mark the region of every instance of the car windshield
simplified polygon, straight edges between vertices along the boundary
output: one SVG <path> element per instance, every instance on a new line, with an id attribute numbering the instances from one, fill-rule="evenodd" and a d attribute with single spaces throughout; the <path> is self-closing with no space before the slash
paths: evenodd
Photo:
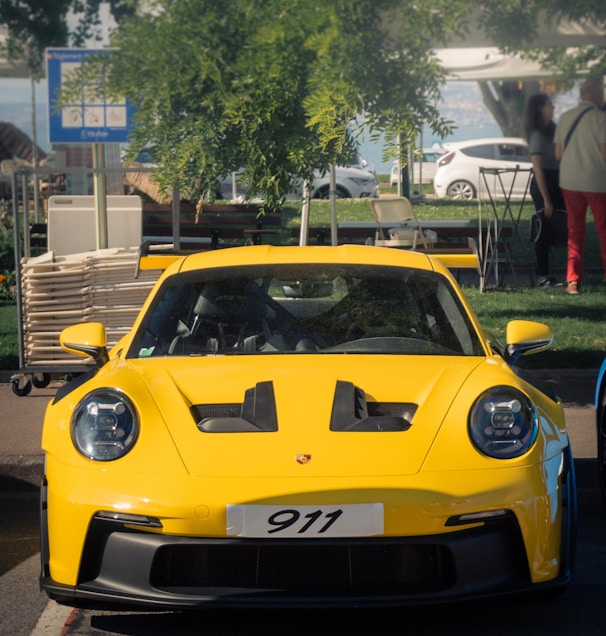
<path id="1" fill-rule="evenodd" d="M 339 353 L 473 356 L 483 354 L 480 341 L 449 281 L 440 274 L 401 267 L 307 263 L 295 265 L 286 264 L 207 269 L 177 274 L 168 278 L 156 295 L 136 334 L 128 357 L 272 354 L 335 354 Z"/>

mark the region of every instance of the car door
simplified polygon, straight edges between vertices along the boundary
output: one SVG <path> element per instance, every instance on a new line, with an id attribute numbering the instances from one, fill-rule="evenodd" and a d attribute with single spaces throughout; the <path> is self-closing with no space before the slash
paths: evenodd
<path id="1" fill-rule="evenodd" d="M 519 143 L 504 142 L 496 145 L 496 152 L 498 157 L 499 167 L 506 170 L 500 174 L 504 192 L 496 194 L 499 198 L 505 195 L 514 198 L 519 198 L 523 197 L 527 189 L 529 178 L 529 173 L 524 171 L 531 167 L 530 158 L 528 152 L 528 148 L 525 144 Z M 520 168 L 522 171 L 515 170 Z"/>
<path id="2" fill-rule="evenodd" d="M 495 143 L 488 142 L 462 148 L 459 150 L 465 157 L 465 163 L 469 170 L 469 175 L 468 180 L 472 182 L 476 188 L 481 198 L 487 197 L 487 184 L 490 191 L 493 195 L 497 190 L 496 185 L 498 182 L 489 170 L 500 167 L 500 162 L 497 157 L 497 148 Z M 487 170 L 482 176 L 480 168 Z"/>

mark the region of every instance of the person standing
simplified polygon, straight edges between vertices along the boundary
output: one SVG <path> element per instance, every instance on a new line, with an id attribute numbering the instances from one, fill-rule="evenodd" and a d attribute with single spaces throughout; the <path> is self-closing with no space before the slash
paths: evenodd
<path id="1" fill-rule="evenodd" d="M 554 106 L 550 97 L 543 92 L 530 97 L 527 104 L 524 121 L 524 130 L 533 167 L 533 175 L 531 179 L 529 190 L 537 213 L 541 214 L 541 230 L 535 242 L 536 273 L 538 277 L 538 286 L 547 288 L 557 285 L 557 280 L 549 274 L 549 256 L 550 248 L 555 245 L 566 245 L 565 225 L 558 222 L 557 216 L 565 213 L 565 202 L 559 184 L 559 162 L 556 157 L 554 139 L 556 126 L 553 120 Z"/>
<path id="2" fill-rule="evenodd" d="M 583 82 L 580 88 L 580 103 L 574 108 L 561 114 L 555 134 L 556 156 L 560 161 L 560 186 L 563 192 L 568 218 L 567 292 L 571 294 L 579 294 L 584 271 L 584 247 L 587 207 L 591 209 L 599 241 L 602 260 L 606 279 L 606 113 L 601 109 L 604 102 L 604 85 L 602 80 L 588 79 Z"/>

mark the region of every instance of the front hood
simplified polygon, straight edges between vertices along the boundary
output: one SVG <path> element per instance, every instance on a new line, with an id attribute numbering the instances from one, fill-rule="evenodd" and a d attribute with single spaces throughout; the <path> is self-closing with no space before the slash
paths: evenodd
<path id="1" fill-rule="evenodd" d="M 476 357 L 406 356 L 280 356 L 213 357 L 167 360 L 134 360 L 128 361 L 147 384 L 188 471 L 195 476 L 232 476 L 281 477 L 300 476 L 303 464 L 306 476 L 387 475 L 415 474 L 419 471 L 460 388 L 470 374 L 485 359 Z M 461 434 L 466 435 L 467 412 L 461 412 Z M 142 425 L 145 429 L 145 410 L 143 406 Z"/>

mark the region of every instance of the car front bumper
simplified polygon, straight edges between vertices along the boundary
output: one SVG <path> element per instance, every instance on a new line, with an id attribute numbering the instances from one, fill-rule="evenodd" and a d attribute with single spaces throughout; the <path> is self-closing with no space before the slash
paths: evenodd
<path id="1" fill-rule="evenodd" d="M 204 606 L 269 607 L 301 607 L 379 606 L 431 603 L 525 590 L 532 587 L 522 537 L 515 516 L 511 514 L 478 527 L 430 537 L 406 537 L 316 541 L 282 540 L 203 539 L 151 534 L 108 520 L 94 520 L 89 530 L 77 586 L 60 585 L 47 576 L 42 577 L 42 588 L 55 600 L 79 607 L 132 608 L 192 608 Z M 565 574 L 549 584 L 565 584 L 569 575 Z"/>
<path id="2" fill-rule="evenodd" d="M 417 605 L 563 586 L 571 580 L 571 558 L 566 556 L 566 534 L 571 531 L 570 510 L 574 508 L 574 474 L 567 475 L 563 508 L 558 504 L 549 513 L 542 503 L 554 498 L 542 495 L 528 507 L 528 516 L 503 507 L 503 513 L 470 523 L 455 514 L 436 532 L 420 531 L 432 506 L 406 512 L 410 522 L 417 525 L 420 532 L 356 538 L 312 539 L 283 539 L 190 536 L 185 525 L 178 534 L 156 526 L 140 527 L 116 515 L 115 519 L 97 514 L 81 524 L 84 529 L 81 550 L 74 541 L 65 541 L 70 529 L 64 512 L 62 530 L 51 545 L 48 534 L 48 500 L 45 487 L 42 493 L 42 587 L 53 600 L 78 607 L 179 609 L 209 606 L 264 607 L 319 607 Z M 52 562 L 53 544 L 59 553 L 66 548 L 78 564 L 71 585 L 53 578 Z M 547 534 L 536 534 L 528 525 L 532 520 L 553 518 Z M 552 571 L 539 573 L 539 564 L 553 563 Z M 534 489 L 526 483 L 527 494 Z"/>

